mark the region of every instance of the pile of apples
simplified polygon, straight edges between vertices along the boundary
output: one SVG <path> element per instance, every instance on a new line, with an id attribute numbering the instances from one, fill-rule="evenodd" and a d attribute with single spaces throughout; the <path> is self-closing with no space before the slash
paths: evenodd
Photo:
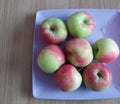
<path id="1" fill-rule="evenodd" d="M 94 26 L 94 21 L 92 17 L 89 13 L 82 11 L 78 12 L 76 12 L 69 16 L 66 24 L 59 18 L 48 18 L 43 21 L 40 26 L 40 35 L 43 40 L 49 44 L 42 49 L 39 54 L 37 59 L 38 65 L 42 71 L 46 73 L 53 74 L 57 86 L 63 91 L 74 91 L 78 89 L 81 86 L 82 82 L 86 85 L 85 86 L 94 91 L 102 91 L 108 88 L 110 85 L 112 81 L 112 74 L 110 70 L 105 64 L 106 63 L 112 62 L 116 60 L 118 58 L 119 54 L 119 48 L 116 42 L 112 39 L 107 37 L 105 38 L 98 39 L 95 43 L 91 45 L 87 39 L 85 38 L 91 35 L 94 30 L 95 24 Z M 68 34 L 72 36 L 72 38 L 66 42 L 65 47 L 64 49 L 60 47 L 60 43 L 65 42 L 68 38 Z M 82 74 L 81 71 L 78 70 L 82 70 Z"/>

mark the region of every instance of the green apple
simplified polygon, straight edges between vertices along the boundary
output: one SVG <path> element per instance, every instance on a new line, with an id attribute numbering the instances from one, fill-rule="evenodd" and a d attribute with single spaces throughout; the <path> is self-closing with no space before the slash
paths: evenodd
<path id="1" fill-rule="evenodd" d="M 77 12 L 73 14 L 68 18 L 67 23 L 68 29 L 70 34 L 74 37 L 78 37 L 85 38 L 92 34 L 92 33 L 94 29 L 94 21 L 92 17 L 89 13 L 85 12 Z"/>

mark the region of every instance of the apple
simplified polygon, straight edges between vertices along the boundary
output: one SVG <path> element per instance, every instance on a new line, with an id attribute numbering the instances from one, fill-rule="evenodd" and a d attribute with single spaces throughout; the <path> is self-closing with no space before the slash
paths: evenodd
<path id="1" fill-rule="evenodd" d="M 102 63 L 98 62 L 93 62 L 87 66 L 83 72 L 83 79 L 86 86 L 90 89 L 94 91 L 102 91 L 108 88 L 110 85 L 112 81 L 112 75 L 110 70 L 107 66 Z"/>
<path id="2" fill-rule="evenodd" d="M 82 76 L 81 75 L 73 65 L 69 64 L 64 64 L 60 69 L 55 72 L 55 78 L 54 76 L 56 84 L 58 85 L 61 90 L 66 92 L 73 91 L 77 90 L 81 85 L 82 81 Z"/>
<path id="3" fill-rule="evenodd" d="M 42 22 L 40 26 L 40 34 L 42 38 L 44 41 L 49 43 L 56 44 L 63 42 L 67 37 L 68 31 L 67 33 L 67 29 L 64 23 L 61 19 L 57 18 L 48 18 Z"/>
<path id="4" fill-rule="evenodd" d="M 69 32 L 73 37 L 76 37 L 85 38 L 92 34 L 92 33 L 94 29 L 94 21 L 92 17 L 89 13 L 82 11 L 78 12 L 73 13 L 75 14 L 70 15 L 67 21 L 67 24 Z"/>
<path id="5" fill-rule="evenodd" d="M 65 63 L 65 56 L 63 52 L 59 46 L 53 44 L 49 44 L 51 45 L 46 46 L 39 52 L 38 59 L 37 58 L 38 65 L 42 71 L 46 72 L 47 73 L 53 73 L 57 70 L 58 70 L 61 65 Z"/>
<path id="6" fill-rule="evenodd" d="M 77 67 L 82 67 L 86 66 L 92 62 L 93 58 L 93 53 L 92 48 L 90 44 L 86 39 L 82 38 L 74 38 L 72 39 L 67 42 L 65 47 L 66 53 L 67 58 L 69 62 Z"/>
<path id="7" fill-rule="evenodd" d="M 93 50 L 95 59 L 96 59 L 100 62 L 102 62 L 106 63 L 111 62 L 117 59 L 119 55 L 119 48 L 117 44 L 113 39 L 109 38 L 105 37 L 107 38 L 102 38 L 96 41 L 93 45 Z"/>

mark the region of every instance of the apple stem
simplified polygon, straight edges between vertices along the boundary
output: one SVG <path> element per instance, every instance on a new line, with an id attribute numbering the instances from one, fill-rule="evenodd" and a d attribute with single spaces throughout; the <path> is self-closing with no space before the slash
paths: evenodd
<path id="1" fill-rule="evenodd" d="M 99 78 L 102 78 L 102 75 L 99 71 L 97 74 Z"/>
<path id="2" fill-rule="evenodd" d="M 54 32 L 55 31 L 57 30 L 57 26 L 56 25 L 52 25 L 50 28 L 50 30 Z"/>
<path id="3" fill-rule="evenodd" d="M 89 20 L 87 19 L 85 19 L 84 22 L 84 24 L 88 25 L 89 24 Z"/>

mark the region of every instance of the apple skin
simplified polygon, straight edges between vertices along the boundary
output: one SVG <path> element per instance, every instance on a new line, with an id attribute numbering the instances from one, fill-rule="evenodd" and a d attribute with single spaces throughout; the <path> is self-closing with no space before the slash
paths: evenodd
<path id="1" fill-rule="evenodd" d="M 111 85 L 112 79 L 112 75 L 110 69 L 102 63 L 98 62 L 94 62 L 92 63 L 86 67 L 83 73 L 83 79 L 86 86 L 90 89 L 94 91 L 102 91 L 106 89 Z"/>
<path id="2" fill-rule="evenodd" d="M 66 53 L 67 58 L 69 62 L 77 67 L 84 67 L 91 63 L 93 59 L 93 53 L 92 48 L 90 44 L 86 39 L 80 38 L 74 38 L 72 39 L 67 42 L 65 47 Z"/>
<path id="3" fill-rule="evenodd" d="M 66 65 L 63 65 L 60 69 L 56 71 L 55 75 L 54 79 L 55 77 L 55 81 L 56 83 L 62 91 L 68 92 L 77 90 L 81 85 L 82 81 L 82 76 L 81 75 L 73 65 L 69 64 L 64 64 Z"/>
<path id="4" fill-rule="evenodd" d="M 84 12 L 80 11 L 82 12 L 77 12 L 73 14 L 68 18 L 67 23 L 68 29 L 70 34 L 74 37 L 86 38 L 87 37 L 92 34 L 93 31 L 95 26 L 94 25 L 94 21 L 92 17 L 89 13 L 82 11 Z"/>
<path id="5" fill-rule="evenodd" d="M 46 42 L 54 44 L 57 44 L 63 42 L 67 37 L 67 33 L 68 35 L 67 29 L 64 23 L 61 19 L 57 18 L 48 18 L 42 22 L 40 26 L 40 35 L 42 39 Z"/>
<path id="6" fill-rule="evenodd" d="M 107 63 L 112 62 L 118 58 L 119 54 L 119 48 L 117 44 L 113 39 L 109 38 L 102 38 L 98 40 L 93 44 L 93 50 L 95 59 L 96 59 L 100 62 L 102 62 Z"/>
<path id="7" fill-rule="evenodd" d="M 65 63 L 65 56 L 63 52 L 60 47 L 56 45 L 51 44 L 49 45 L 44 47 L 40 52 L 38 56 L 37 63 L 38 61 L 38 67 L 39 65 L 40 69 L 46 73 L 53 73 L 60 68 L 61 65 Z"/>

